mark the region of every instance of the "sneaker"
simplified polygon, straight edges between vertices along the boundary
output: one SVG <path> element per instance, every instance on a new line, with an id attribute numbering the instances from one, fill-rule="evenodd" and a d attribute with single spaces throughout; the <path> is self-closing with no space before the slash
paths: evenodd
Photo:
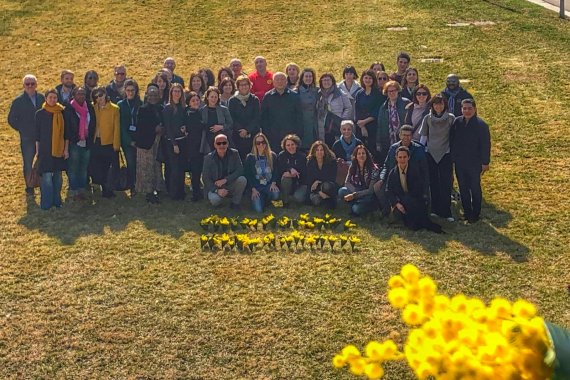
<path id="1" fill-rule="evenodd" d="M 436 218 L 434 217 L 438 217 L 439 216 L 435 213 L 430 213 L 430 216 Z"/>
<path id="2" fill-rule="evenodd" d="M 454 222 L 455 222 L 455 219 L 452 217 L 448 217 L 446 218 L 447 222 L 451 222 L 449 223 Z"/>

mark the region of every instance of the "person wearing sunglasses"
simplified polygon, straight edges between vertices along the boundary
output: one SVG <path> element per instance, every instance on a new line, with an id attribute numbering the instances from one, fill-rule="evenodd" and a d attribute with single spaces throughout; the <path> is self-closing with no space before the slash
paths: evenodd
<path id="1" fill-rule="evenodd" d="M 112 103 L 117 104 L 125 96 L 123 87 L 126 79 L 127 79 L 127 73 L 125 65 L 117 65 L 114 69 L 114 79 L 107 85 L 105 89 L 107 94 L 109 98 Z"/>
<path id="2" fill-rule="evenodd" d="M 251 190 L 252 209 L 259 213 L 263 212 L 266 202 L 278 200 L 280 195 L 280 191 L 277 185 L 278 177 L 277 162 L 277 156 L 272 150 L 266 137 L 263 133 L 259 133 L 254 136 L 252 149 L 250 154 L 246 158 L 244 166 L 244 174 L 248 182 L 248 186 Z"/>
<path id="3" fill-rule="evenodd" d="M 429 102 L 431 99 L 431 93 L 429 89 L 426 85 L 420 83 L 414 90 L 411 97 L 412 102 L 406 106 L 406 112 L 404 120 L 404 123 L 408 125 L 412 125 L 414 129 L 412 140 L 419 142 L 420 140 L 420 128 L 425 116 L 429 113 L 430 109 L 429 106 Z"/>
<path id="4" fill-rule="evenodd" d="M 110 174 L 112 166 L 118 163 L 118 154 L 120 147 L 120 118 L 118 106 L 111 102 L 104 87 L 98 87 L 93 90 L 94 105 L 96 122 L 95 139 L 91 154 L 92 170 L 93 183 L 101 186 L 103 198 L 111 198 L 115 196 L 112 183 L 113 178 Z"/>
<path id="5" fill-rule="evenodd" d="M 23 161 L 23 173 L 25 181 L 25 191 L 27 195 L 33 196 L 34 192 L 30 178 L 34 158 L 36 154 L 36 147 L 35 142 L 36 138 L 35 121 L 35 114 L 42 106 L 45 101 L 45 96 L 37 92 L 37 79 L 33 74 L 28 74 L 24 76 L 22 83 L 23 87 L 23 92 L 14 99 L 11 105 L 8 115 L 8 124 L 19 133 L 21 153 Z"/>
<path id="6" fill-rule="evenodd" d="M 84 78 L 84 83 L 83 87 L 85 88 L 86 92 L 86 98 L 90 104 L 92 98 L 91 94 L 93 89 L 97 87 L 98 85 L 99 76 L 97 72 L 94 70 L 90 70 L 85 73 Z"/>
<path id="7" fill-rule="evenodd" d="M 231 198 L 230 208 L 236 210 L 240 210 L 240 205 L 247 181 L 243 174 L 243 167 L 241 159 L 237 150 L 229 147 L 228 137 L 224 134 L 218 134 L 214 139 L 214 144 L 215 150 L 205 156 L 202 174 L 202 181 L 204 185 L 204 190 L 208 199 L 212 206 L 216 207 L 221 205 L 225 199 Z"/>

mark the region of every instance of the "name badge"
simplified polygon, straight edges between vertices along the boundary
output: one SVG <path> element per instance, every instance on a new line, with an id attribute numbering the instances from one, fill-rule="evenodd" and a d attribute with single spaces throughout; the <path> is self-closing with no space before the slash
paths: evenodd
<path id="1" fill-rule="evenodd" d="M 137 129 L 135 125 L 130 125 L 129 127 L 129 131 L 134 132 L 136 132 Z"/>

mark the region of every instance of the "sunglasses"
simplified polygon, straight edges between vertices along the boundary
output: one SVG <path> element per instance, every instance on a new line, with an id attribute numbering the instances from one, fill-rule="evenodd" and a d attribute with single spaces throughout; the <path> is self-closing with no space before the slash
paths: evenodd
<path id="1" fill-rule="evenodd" d="M 257 141 L 255 142 L 257 146 L 261 145 L 266 145 L 266 142 L 264 141 Z"/>
<path id="2" fill-rule="evenodd" d="M 215 143 L 217 144 L 215 145 L 222 146 L 226 145 L 229 143 L 226 141 L 220 141 Z"/>
<path id="3" fill-rule="evenodd" d="M 28 87 L 34 86 L 38 83 L 34 82 L 27 82 L 23 84 Z"/>
<path id="4" fill-rule="evenodd" d="M 388 77 L 379 77 L 378 80 L 382 80 L 387 81 L 388 79 Z"/>
<path id="5" fill-rule="evenodd" d="M 93 76 L 89 76 L 88 75 L 87 80 L 94 80 L 99 78 Z"/>
<path id="6" fill-rule="evenodd" d="M 417 92 L 416 95 L 419 96 L 426 96 L 428 95 L 427 92 Z"/>
<path id="7" fill-rule="evenodd" d="M 105 94 L 101 93 L 99 94 L 97 94 L 96 97 L 98 98 L 105 97 Z"/>

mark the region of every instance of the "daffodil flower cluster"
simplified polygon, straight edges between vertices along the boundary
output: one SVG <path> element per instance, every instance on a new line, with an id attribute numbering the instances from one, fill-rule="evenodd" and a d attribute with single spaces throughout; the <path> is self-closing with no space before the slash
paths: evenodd
<path id="1" fill-rule="evenodd" d="M 212 215 L 200 221 L 200 225 L 206 232 L 223 232 L 244 230 L 253 231 L 261 230 L 290 229 L 302 229 L 320 231 L 325 230 L 329 230 L 333 231 L 341 225 L 345 232 L 358 226 L 350 220 L 344 221 L 340 218 L 336 218 L 327 213 L 323 218 L 317 217 L 312 217 L 307 213 L 304 214 L 300 214 L 298 218 L 291 218 L 284 216 L 278 219 L 272 214 L 267 215 L 260 219 L 254 218 L 231 218 Z"/>
<path id="2" fill-rule="evenodd" d="M 438 379 L 442 380 L 469 379 L 477 380 L 506 379 L 549 379 L 552 375 L 551 363 L 554 353 L 544 321 L 537 313 L 535 305 L 521 299 L 513 303 L 503 298 L 495 298 L 487 306 L 482 300 L 459 294 L 450 298 L 437 292 L 437 284 L 428 276 L 422 276 L 417 267 L 407 263 L 401 270 L 401 274 L 390 277 L 388 284 L 388 300 L 393 307 L 401 310 L 402 319 L 411 328 L 403 349 L 403 354 L 399 352 L 393 342 L 389 340 L 383 343 L 370 342 L 367 346 L 363 357 L 355 346 L 347 346 L 333 360 L 333 365 L 338 368 L 348 365 L 353 374 L 366 376 L 370 379 L 378 379 L 383 376 L 382 361 L 405 359 L 418 379 Z M 385 349 L 383 345 L 388 345 L 390 350 Z"/>
<path id="3" fill-rule="evenodd" d="M 220 234 L 202 234 L 200 240 L 202 249 L 230 251 L 235 249 L 239 251 L 248 250 L 253 253 L 256 249 L 261 249 L 266 248 L 272 250 L 297 250 L 308 249 L 312 251 L 317 249 L 324 249 L 328 248 L 332 251 L 338 246 L 342 249 L 349 246 L 353 252 L 361 240 L 355 236 L 337 235 L 332 234 L 328 235 L 304 234 L 295 229 L 290 234 L 277 237 L 272 231 L 262 237 L 252 237 L 247 234 L 236 234 L 232 236 L 226 233 Z"/>

